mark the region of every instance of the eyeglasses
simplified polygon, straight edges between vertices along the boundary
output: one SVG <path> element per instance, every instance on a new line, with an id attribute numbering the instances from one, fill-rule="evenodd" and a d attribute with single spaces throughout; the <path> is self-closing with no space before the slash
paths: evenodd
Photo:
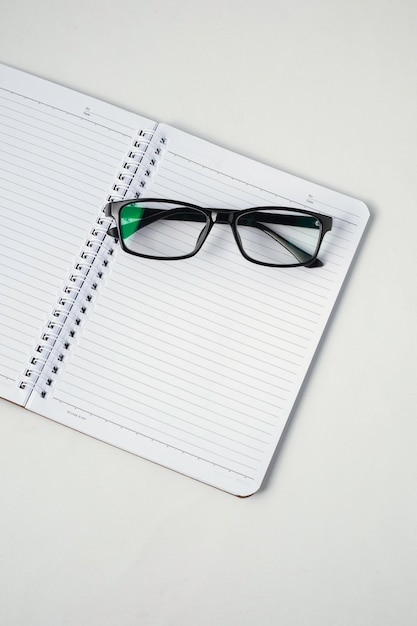
<path id="1" fill-rule="evenodd" d="M 105 208 L 105 215 L 114 219 L 116 226 L 109 229 L 108 234 L 119 239 L 122 249 L 126 252 L 143 258 L 159 260 L 176 260 L 188 258 L 196 254 L 202 246 L 214 224 L 230 224 L 235 240 L 240 251 L 247 260 L 257 264 L 274 267 L 321 266 L 322 262 L 317 257 L 324 236 L 332 227 L 332 217 L 301 209 L 270 206 L 256 207 L 242 210 L 218 209 L 208 209 L 191 204 L 172 200 L 143 198 L 136 200 L 126 200 L 108 203 Z"/>

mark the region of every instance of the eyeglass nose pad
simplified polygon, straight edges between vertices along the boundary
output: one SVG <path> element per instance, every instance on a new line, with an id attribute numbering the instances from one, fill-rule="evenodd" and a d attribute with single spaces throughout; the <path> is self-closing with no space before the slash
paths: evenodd
<path id="1" fill-rule="evenodd" d="M 206 238 L 208 234 L 211 229 L 213 224 L 212 220 L 210 220 L 206 222 L 206 224 L 199 235 L 196 244 L 196 249 L 198 250 L 201 246 Z"/>

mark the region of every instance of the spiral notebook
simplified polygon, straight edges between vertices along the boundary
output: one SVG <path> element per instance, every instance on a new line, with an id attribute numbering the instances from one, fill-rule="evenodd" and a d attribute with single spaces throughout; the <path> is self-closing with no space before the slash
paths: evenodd
<path id="1" fill-rule="evenodd" d="M 366 226 L 370 212 L 362 202 L 259 163 L 173 128 L 3 65 L 0 69 L 0 196 L 2 224 L 0 255 L 0 395 L 38 414 L 171 469 L 236 495 L 247 496 L 259 489 L 288 420 Z M 333 230 L 326 235 L 321 252 L 322 268 L 276 268 L 251 264 L 239 254 L 228 225 L 217 225 L 197 256 L 174 262 L 161 262 L 128 256 L 107 233 L 109 222 L 102 210 L 107 201 L 145 196 L 177 199 L 208 207 L 243 208 L 264 205 L 303 207 L 333 216 Z"/>

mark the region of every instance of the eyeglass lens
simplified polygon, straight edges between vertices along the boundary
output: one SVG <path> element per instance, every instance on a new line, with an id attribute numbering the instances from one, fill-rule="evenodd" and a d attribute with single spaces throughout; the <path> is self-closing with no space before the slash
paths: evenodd
<path id="1" fill-rule="evenodd" d="M 237 231 L 243 248 L 248 257 L 259 262 L 276 265 L 287 265 L 307 263 L 313 259 L 319 245 L 321 233 L 321 223 L 313 216 L 300 212 L 291 212 L 284 209 L 272 209 L 268 210 L 258 210 L 244 214 L 238 217 L 236 223 Z"/>
<path id="2" fill-rule="evenodd" d="M 129 251 L 152 258 L 175 258 L 192 254 L 199 244 L 200 239 L 208 226 L 209 220 L 205 214 L 197 209 L 193 209 L 177 207 L 164 202 L 162 210 L 160 203 L 137 203 L 129 204 L 123 207 L 120 214 L 120 222 L 121 236 L 126 247 Z"/>

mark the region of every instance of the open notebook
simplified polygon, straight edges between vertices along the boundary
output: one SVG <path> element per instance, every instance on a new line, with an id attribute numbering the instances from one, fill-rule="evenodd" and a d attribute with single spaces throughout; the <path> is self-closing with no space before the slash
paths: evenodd
<path id="1" fill-rule="evenodd" d="M 0 208 L 2 223 L 0 255 L 0 395 L 31 410 L 77 430 L 237 495 L 249 495 L 260 487 L 356 251 L 369 216 L 367 206 L 354 199 L 248 159 L 183 132 L 5 66 L 0 66 Z M 200 253 L 191 259 L 169 262 L 140 259 L 126 254 L 108 234 L 102 207 L 110 200 L 141 196 L 183 200 L 205 207 L 243 208 L 264 205 L 303 207 L 333 216 L 333 230 L 325 236 L 320 256 L 323 267 L 275 269 L 250 263 L 240 255 L 228 225 L 216 224 Z"/>

